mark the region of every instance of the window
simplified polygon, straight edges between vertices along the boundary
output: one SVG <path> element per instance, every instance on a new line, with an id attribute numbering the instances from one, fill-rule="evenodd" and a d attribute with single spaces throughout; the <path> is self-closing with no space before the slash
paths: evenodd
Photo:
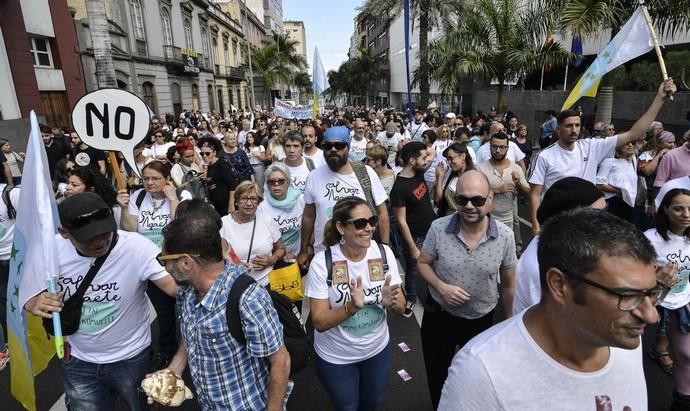
<path id="1" fill-rule="evenodd" d="M 208 66 L 210 61 L 209 56 L 210 58 L 208 40 L 208 36 L 206 28 L 202 28 L 201 30 L 202 42 L 202 47 L 203 57 L 205 61 L 207 67 Z"/>
<path id="2" fill-rule="evenodd" d="M 234 65 L 239 67 L 240 63 L 238 55 L 238 44 L 237 40 L 233 40 L 233 57 Z"/>
<path id="3" fill-rule="evenodd" d="M 215 37 L 213 37 L 212 40 L 212 44 L 213 60 L 215 65 L 219 64 L 218 51 L 218 46 L 217 41 Z"/>
<path id="4" fill-rule="evenodd" d="M 230 62 L 229 44 L 228 41 L 224 41 L 223 43 L 224 51 L 224 63 L 226 67 L 229 67 L 231 65 Z"/>
<path id="5" fill-rule="evenodd" d="M 50 45 L 48 39 L 39 38 L 31 37 L 30 42 L 31 51 L 33 58 L 33 63 L 35 67 L 47 67 L 52 68 L 53 66 L 52 55 Z"/>
<path id="6" fill-rule="evenodd" d="M 173 45 L 173 41 L 171 23 L 170 15 L 167 9 L 163 8 L 161 14 L 162 23 L 163 31 L 163 45 Z"/>
<path id="7" fill-rule="evenodd" d="M 139 0 L 130 0 L 129 2 L 131 15 L 134 28 L 135 36 L 136 40 L 145 40 L 145 35 L 143 13 L 141 4 Z"/>
<path id="8" fill-rule="evenodd" d="M 188 49 L 193 50 L 193 46 L 192 31 L 191 23 L 189 19 L 185 19 L 183 25 L 185 37 L 185 47 Z"/>
<path id="9" fill-rule="evenodd" d="M 147 105 L 153 112 L 157 111 L 156 103 L 156 99 L 155 95 L 154 86 L 151 82 L 144 82 L 142 85 L 143 99 Z"/>

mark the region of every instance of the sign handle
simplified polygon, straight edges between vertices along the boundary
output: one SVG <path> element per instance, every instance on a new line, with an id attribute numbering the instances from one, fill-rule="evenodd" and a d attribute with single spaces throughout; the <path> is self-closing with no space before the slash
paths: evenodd
<path id="1" fill-rule="evenodd" d="M 117 183 L 118 191 L 126 188 L 126 187 L 122 178 L 119 165 L 118 164 L 116 153 L 112 151 L 109 151 L 109 155 L 110 163 L 111 167 Z"/>
<path id="2" fill-rule="evenodd" d="M 664 81 L 669 78 L 667 72 L 664 60 L 661 52 L 658 38 L 652 23 L 651 18 L 648 11 L 644 0 L 640 0 L 639 3 L 646 22 L 653 40 L 655 50 L 659 63 L 662 75 Z M 673 95 L 669 93 L 667 97 L 670 101 L 674 101 Z"/>

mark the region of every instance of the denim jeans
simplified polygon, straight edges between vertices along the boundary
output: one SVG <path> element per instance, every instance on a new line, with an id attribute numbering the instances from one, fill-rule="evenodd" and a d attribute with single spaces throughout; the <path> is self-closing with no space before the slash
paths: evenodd
<path id="1" fill-rule="evenodd" d="M 142 380 L 150 370 L 152 355 L 151 347 L 149 347 L 131 359 L 107 364 L 95 364 L 72 357 L 69 363 L 62 363 L 65 394 L 65 402 L 68 410 L 75 411 L 113 411 L 117 395 L 132 411 L 149 410 L 145 394 L 138 389 Z"/>
<path id="2" fill-rule="evenodd" d="M 360 362 L 348 364 L 332 364 L 322 359 L 314 352 L 314 365 L 317 376 L 329 395 L 332 408 L 337 411 L 369 411 L 374 410 L 383 402 L 392 362 L 392 352 L 390 342 L 383 351 L 372 357 Z"/>
<path id="3" fill-rule="evenodd" d="M 406 299 L 409 302 L 416 302 L 417 297 L 416 284 L 418 275 L 417 260 L 412 257 L 412 253 L 410 250 L 406 241 L 402 240 L 405 268 L 405 278 L 404 287 Z M 414 237 L 415 244 L 420 251 L 421 251 L 425 238 L 425 235 L 421 237 Z"/>

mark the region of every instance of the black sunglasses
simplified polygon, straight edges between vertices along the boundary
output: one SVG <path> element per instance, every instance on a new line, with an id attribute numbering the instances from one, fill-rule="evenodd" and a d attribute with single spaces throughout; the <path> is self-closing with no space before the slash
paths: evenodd
<path id="1" fill-rule="evenodd" d="M 103 208 L 76 217 L 65 223 L 65 227 L 72 229 L 75 229 L 83 227 L 94 221 L 99 221 L 104 220 L 111 216 L 112 212 L 111 208 Z"/>
<path id="2" fill-rule="evenodd" d="M 358 230 L 362 230 L 366 228 L 367 224 L 368 224 L 373 228 L 375 228 L 377 224 L 378 219 L 377 216 L 373 216 L 369 218 L 368 219 L 364 218 L 348 221 L 345 223 L 350 224 L 351 224 Z"/>
<path id="3" fill-rule="evenodd" d="M 214 153 L 212 152 L 202 152 L 201 154 L 205 156 L 209 156 Z"/>
<path id="4" fill-rule="evenodd" d="M 271 179 L 267 180 L 267 184 L 273 186 L 279 186 L 285 184 L 287 180 L 283 178 L 279 179 Z"/>
<path id="5" fill-rule="evenodd" d="M 339 151 L 345 149 L 348 145 L 342 142 L 336 142 L 334 143 L 323 143 L 321 148 L 325 151 L 330 151 L 335 148 L 335 150 Z"/>
<path id="6" fill-rule="evenodd" d="M 477 196 L 469 198 L 465 196 L 461 195 L 456 195 L 454 198 L 456 203 L 461 206 L 466 206 L 470 201 L 474 207 L 479 207 L 484 206 L 489 196 L 485 197 Z"/>

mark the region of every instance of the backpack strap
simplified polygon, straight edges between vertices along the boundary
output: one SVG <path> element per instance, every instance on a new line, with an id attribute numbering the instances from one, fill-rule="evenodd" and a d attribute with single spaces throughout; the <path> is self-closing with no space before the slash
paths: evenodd
<path id="1" fill-rule="evenodd" d="M 312 159 L 305 157 L 304 158 L 305 162 L 308 169 L 310 171 L 314 170 L 315 166 L 315 165 Z"/>
<path id="2" fill-rule="evenodd" d="M 256 281 L 253 278 L 245 274 L 241 274 L 236 278 L 231 287 L 226 305 L 226 320 L 230 334 L 239 344 L 246 345 L 246 338 L 242 328 L 242 326 L 239 305 L 242 294 Z"/>
<path id="3" fill-rule="evenodd" d="M 387 274 L 389 270 L 389 266 L 387 260 L 387 256 L 386 251 L 383 244 L 377 242 L 377 245 L 379 249 L 381 256 L 384 273 L 385 274 Z"/>
<path id="4" fill-rule="evenodd" d="M 327 270 L 327 286 L 332 286 L 332 252 L 330 246 L 326 248 L 325 253 L 325 262 Z"/>
<path id="5" fill-rule="evenodd" d="M 145 197 L 146 193 L 145 189 L 141 189 L 141 190 L 137 196 L 136 200 L 135 201 L 137 208 L 141 208 L 141 206 Z"/>
<path id="6" fill-rule="evenodd" d="M 5 185 L 5 186 L 2 192 L 2 200 L 4 203 L 7 209 L 8 217 L 11 219 L 16 219 L 16 210 L 11 202 L 10 194 L 11 192 L 15 187 L 16 186 L 10 186 L 12 187 L 8 190 L 9 185 Z"/>
<path id="7" fill-rule="evenodd" d="M 377 215 L 376 207 L 374 203 L 370 178 L 365 165 L 361 162 L 355 161 L 351 163 L 354 172 L 365 194 L 366 200 L 370 207 L 373 215 Z"/>

